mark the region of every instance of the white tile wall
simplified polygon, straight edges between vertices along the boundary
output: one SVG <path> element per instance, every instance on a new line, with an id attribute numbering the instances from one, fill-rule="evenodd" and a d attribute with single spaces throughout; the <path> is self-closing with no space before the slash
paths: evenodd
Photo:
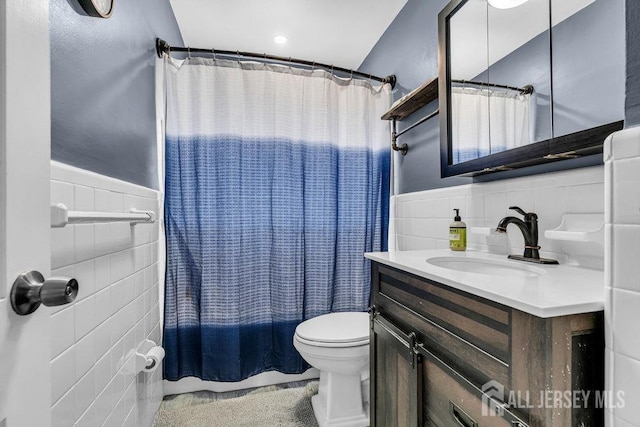
<path id="1" fill-rule="evenodd" d="M 458 208 L 467 227 L 489 227 L 494 230 L 500 219 L 508 215 L 518 216 L 509 206 L 518 206 L 529 212 L 535 212 L 539 218 L 539 243 L 541 247 L 541 256 L 558 259 L 562 262 L 577 263 L 588 267 L 602 269 L 604 262 L 604 248 L 595 244 L 576 244 L 544 239 L 544 231 L 558 227 L 564 213 L 604 213 L 604 167 L 593 167 L 534 176 L 431 190 L 394 196 L 392 202 L 392 213 L 396 234 L 391 236 L 398 250 L 449 248 L 448 231 L 454 215 L 453 209 Z M 468 234 L 468 248 L 502 254 L 522 254 L 524 243 L 522 235 L 516 226 L 509 226 L 507 236 L 493 233 L 488 236 L 477 234 Z"/>
<path id="2" fill-rule="evenodd" d="M 161 369 L 150 374 L 130 372 L 132 354 L 147 337 L 157 343 L 161 341 L 159 295 L 158 249 L 159 224 L 118 224 L 74 225 L 51 230 L 53 275 L 76 277 L 80 287 L 78 297 L 74 304 L 49 309 L 51 316 L 52 426 L 149 426 L 162 398 Z M 69 209 L 93 211 L 126 212 L 133 208 L 158 211 L 158 192 L 52 161 L 51 204 L 64 203 Z"/>
<path id="3" fill-rule="evenodd" d="M 605 319 L 607 356 L 606 379 L 608 390 L 614 393 L 623 393 L 624 405 L 609 407 L 605 424 L 610 427 L 637 426 L 640 419 L 640 331 L 640 270 L 638 261 L 640 254 L 640 128 L 631 128 L 614 134 L 605 142 L 605 169 L 606 213 L 605 244 L 607 251 L 605 266 L 605 282 L 606 288 Z"/>

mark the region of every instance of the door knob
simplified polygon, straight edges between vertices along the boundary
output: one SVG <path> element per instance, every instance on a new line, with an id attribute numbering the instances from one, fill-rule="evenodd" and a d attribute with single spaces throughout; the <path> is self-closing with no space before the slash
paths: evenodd
<path id="1" fill-rule="evenodd" d="M 78 292 L 78 283 L 76 279 L 63 277 L 53 277 L 46 280 L 40 272 L 34 270 L 20 274 L 13 284 L 10 295 L 12 307 L 17 314 L 22 315 L 27 315 L 33 313 L 42 303 L 46 306 L 57 306 L 67 304 L 74 301 Z"/>

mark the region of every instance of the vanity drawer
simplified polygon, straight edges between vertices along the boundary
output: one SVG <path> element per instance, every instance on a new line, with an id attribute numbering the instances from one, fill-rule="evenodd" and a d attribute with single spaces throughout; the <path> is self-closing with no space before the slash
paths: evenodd
<path id="1" fill-rule="evenodd" d="M 511 310 L 507 307 L 425 279 L 378 264 L 374 269 L 374 291 L 381 296 L 388 298 L 412 310 L 437 325 L 451 332 L 460 338 L 505 363 L 509 363 L 510 349 Z"/>
<path id="2" fill-rule="evenodd" d="M 491 399 L 456 371 L 420 345 L 417 350 L 422 356 L 422 409 L 423 425 L 431 427 L 447 427 L 452 426 L 475 427 L 528 427 L 525 421 L 513 413 L 505 409 L 503 413 L 491 412 L 488 406 Z M 493 400 L 495 409 L 500 405 L 499 401 Z"/>

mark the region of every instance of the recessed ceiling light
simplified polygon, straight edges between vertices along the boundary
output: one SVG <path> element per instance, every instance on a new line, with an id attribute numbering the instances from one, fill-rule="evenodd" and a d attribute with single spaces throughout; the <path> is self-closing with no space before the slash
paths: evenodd
<path id="1" fill-rule="evenodd" d="M 274 37 L 274 42 L 277 44 L 283 44 L 287 43 L 288 39 L 285 35 L 279 34 Z"/>
<path id="2" fill-rule="evenodd" d="M 490 5 L 496 8 L 501 9 L 507 9 L 516 7 L 521 5 L 528 1 L 529 0 L 487 0 Z"/>

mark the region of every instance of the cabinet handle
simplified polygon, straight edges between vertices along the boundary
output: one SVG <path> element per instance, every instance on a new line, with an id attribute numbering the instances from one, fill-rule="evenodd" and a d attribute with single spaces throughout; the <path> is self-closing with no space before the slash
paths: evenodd
<path id="1" fill-rule="evenodd" d="M 371 305 L 367 310 L 368 313 L 371 319 L 375 318 L 379 313 L 375 305 Z"/>
<path id="2" fill-rule="evenodd" d="M 460 426 L 465 427 L 476 427 L 478 426 L 477 422 L 468 415 L 452 402 L 450 400 L 450 410 L 451 414 Z"/>

